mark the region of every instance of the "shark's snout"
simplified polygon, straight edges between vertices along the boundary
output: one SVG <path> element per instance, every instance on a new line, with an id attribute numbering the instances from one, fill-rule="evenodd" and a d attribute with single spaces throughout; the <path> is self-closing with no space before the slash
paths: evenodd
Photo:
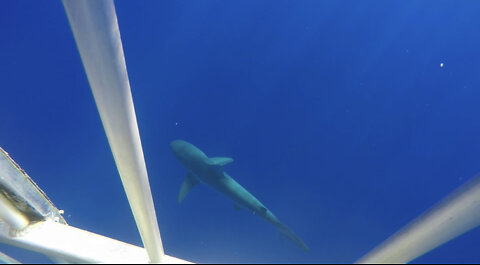
<path id="1" fill-rule="evenodd" d="M 174 154 L 180 161 L 180 162 L 184 163 L 184 161 L 190 160 L 200 154 L 203 154 L 200 150 L 191 144 L 186 141 L 178 139 L 173 141 L 170 144 L 171 149 Z"/>
<path id="2" fill-rule="evenodd" d="M 182 140 L 176 139 L 178 140 L 175 140 L 170 143 L 170 147 L 174 153 L 176 153 L 186 145 L 186 142 Z"/>
<path id="3" fill-rule="evenodd" d="M 182 140 L 177 139 L 175 140 L 170 143 L 170 147 L 173 149 L 177 146 L 181 144 L 181 142 L 185 142 Z"/>

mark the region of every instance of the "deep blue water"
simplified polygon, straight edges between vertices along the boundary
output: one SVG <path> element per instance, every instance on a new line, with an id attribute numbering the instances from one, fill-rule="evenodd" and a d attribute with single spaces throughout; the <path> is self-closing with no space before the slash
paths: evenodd
<path id="1" fill-rule="evenodd" d="M 167 254 L 196 262 L 333 262 L 352 263 L 479 171 L 478 152 L 480 148 L 480 63 L 480 1 L 372 1 L 220 1 L 204 1 L 115 1 L 116 8 L 143 147 L 162 237 Z M 27 172 L 65 214 L 68 224 L 140 246 L 141 241 L 125 196 L 61 1 L 3 1 L 0 10 L 0 144 Z M 196 187 L 180 206 L 176 200 L 185 171 L 170 151 L 169 142 L 178 138 L 186 140 L 201 148 L 208 156 L 232 156 L 235 161 L 225 167 L 226 171 L 260 200 L 303 239 L 311 250 L 308 254 L 280 236 L 270 224 L 246 211 L 235 211 L 232 202 L 205 186 Z M 479 263 L 480 232 L 477 228 L 414 261 L 420 263 Z M 0 249 L 23 262 L 31 262 L 39 257 L 0 244 Z"/>

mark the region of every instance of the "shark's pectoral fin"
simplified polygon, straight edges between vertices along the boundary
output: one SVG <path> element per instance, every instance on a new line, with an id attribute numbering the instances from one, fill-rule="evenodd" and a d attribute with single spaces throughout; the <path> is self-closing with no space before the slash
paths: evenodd
<path id="1" fill-rule="evenodd" d="M 193 187 L 199 183 L 199 181 L 191 174 L 193 173 L 188 172 L 183 182 L 178 195 L 178 203 L 181 203 L 186 196 Z"/>
<path id="2" fill-rule="evenodd" d="M 232 162 L 233 162 L 233 159 L 228 157 L 212 157 L 214 158 L 209 158 L 207 162 L 210 166 L 211 165 L 223 166 Z"/>

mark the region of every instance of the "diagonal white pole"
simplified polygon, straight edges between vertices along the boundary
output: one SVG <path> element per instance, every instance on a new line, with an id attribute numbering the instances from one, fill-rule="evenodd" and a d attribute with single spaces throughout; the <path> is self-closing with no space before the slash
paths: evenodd
<path id="1" fill-rule="evenodd" d="M 62 0 L 82 59 L 82 60 L 100 115 L 123 185 L 143 242 L 151 262 L 160 263 L 164 255 L 163 247 L 157 221 L 139 134 L 123 51 L 114 4 L 112 0 Z"/>
<path id="2" fill-rule="evenodd" d="M 476 176 L 468 182 L 463 185 L 436 205 L 430 210 L 419 217 L 356 262 L 358 263 L 407 263 L 420 256 L 458 236 L 480 225 L 480 176 Z"/>

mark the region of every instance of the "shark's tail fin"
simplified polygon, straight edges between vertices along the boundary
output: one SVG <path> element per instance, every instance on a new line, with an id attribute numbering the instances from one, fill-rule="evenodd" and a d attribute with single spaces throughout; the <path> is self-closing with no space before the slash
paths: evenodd
<path id="1" fill-rule="evenodd" d="M 305 251 L 309 251 L 310 250 L 306 244 L 289 228 L 285 225 L 281 223 L 278 223 L 276 226 L 278 230 L 279 230 L 281 234 L 293 242 L 300 247 Z"/>

